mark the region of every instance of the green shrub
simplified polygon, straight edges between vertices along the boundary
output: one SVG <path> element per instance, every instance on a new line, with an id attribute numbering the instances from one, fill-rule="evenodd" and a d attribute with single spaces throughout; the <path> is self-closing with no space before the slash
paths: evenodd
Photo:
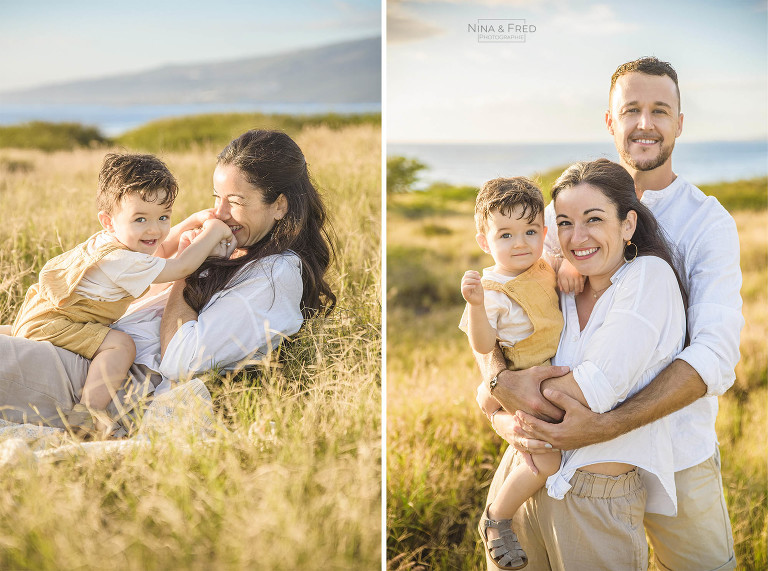
<path id="1" fill-rule="evenodd" d="M 698 186 L 705 194 L 715 196 L 728 211 L 745 210 L 762 210 L 768 208 L 768 177 L 760 177 L 751 179 L 728 182 L 722 182 Z"/>
<path id="2" fill-rule="evenodd" d="M 455 276 L 450 265 L 453 256 L 449 253 L 439 253 L 423 247 L 412 247 L 389 244 L 387 248 L 387 256 L 388 302 L 394 306 L 403 307 L 419 312 L 427 311 L 436 306 L 461 304 L 462 300 L 458 284 L 461 276 Z"/>
<path id="3" fill-rule="evenodd" d="M 45 151 L 69 150 L 80 147 L 93 147 L 104 146 L 110 143 L 109 139 L 102 134 L 98 128 L 74 123 L 53 123 L 37 121 L 16 125 L 0 127 L 0 148 L 14 148 L 37 149 Z"/>
<path id="4" fill-rule="evenodd" d="M 417 181 L 419 172 L 428 168 L 426 165 L 417 160 L 408 158 L 401 156 L 392 156 L 387 158 L 387 193 L 402 193 L 412 191 L 412 185 Z"/>
<path id="5" fill-rule="evenodd" d="M 379 113 L 343 115 L 339 114 L 297 115 L 264 114 L 258 113 L 228 113 L 226 114 L 206 114 L 155 120 L 125 133 L 116 139 L 119 144 L 132 149 L 141 149 L 149 152 L 172 151 L 183 151 L 202 146 L 222 148 L 233 139 L 248 130 L 257 128 L 281 130 L 295 137 L 303 128 L 324 125 L 335 131 L 350 125 L 370 124 L 377 125 L 381 122 Z"/>

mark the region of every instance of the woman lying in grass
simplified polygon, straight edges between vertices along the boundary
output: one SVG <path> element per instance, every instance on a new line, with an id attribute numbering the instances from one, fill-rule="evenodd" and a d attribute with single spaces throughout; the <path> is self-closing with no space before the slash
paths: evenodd
<path id="1" fill-rule="evenodd" d="M 220 154 L 213 178 L 214 208 L 193 214 L 171 230 L 161 249 L 166 257 L 176 256 L 197 238 L 205 221 L 215 217 L 230 226 L 237 247 L 229 259 L 211 258 L 188 278 L 154 288 L 136 302 L 113 327 L 130 335 L 136 344 L 136 358 L 124 388 L 115 396 L 107 410 L 114 415 L 131 407 L 130 401 L 148 392 L 166 390 L 173 381 L 186 379 L 212 368 L 234 369 L 245 360 L 263 358 L 287 336 L 297 332 L 305 318 L 320 312 L 330 312 L 336 301 L 324 277 L 331 258 L 323 201 L 309 179 L 306 161 L 297 144 L 282 132 L 250 131 L 231 142 Z M 79 403 L 90 360 L 47 343 L 0 335 L 0 409 L 5 420 L 64 426 L 63 413 Z"/>

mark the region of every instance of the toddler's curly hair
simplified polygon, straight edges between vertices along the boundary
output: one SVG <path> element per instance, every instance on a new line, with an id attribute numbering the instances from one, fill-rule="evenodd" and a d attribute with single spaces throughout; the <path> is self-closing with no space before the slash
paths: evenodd
<path id="1" fill-rule="evenodd" d="M 545 207 L 542 193 L 539 187 L 532 181 L 525 177 L 514 177 L 512 178 L 496 178 L 485 183 L 478 193 L 475 208 L 475 221 L 478 233 L 485 233 L 488 229 L 488 221 L 493 211 L 497 211 L 504 215 L 508 215 L 518 206 L 522 207 L 521 218 L 525 216 L 530 224 L 543 212 Z"/>

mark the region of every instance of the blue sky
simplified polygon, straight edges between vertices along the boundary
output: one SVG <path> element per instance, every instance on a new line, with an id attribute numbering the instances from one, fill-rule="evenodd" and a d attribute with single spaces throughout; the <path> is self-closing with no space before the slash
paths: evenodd
<path id="1" fill-rule="evenodd" d="M 172 63 L 210 62 L 273 53 L 373 36 L 381 34 L 381 3 L 377 0 L 156 0 L 124 0 L 117 2 L 102 0 L 0 0 L 0 91 L 52 83 L 149 69 Z"/>
<path id="2" fill-rule="evenodd" d="M 603 120 L 611 74 L 621 63 L 649 54 L 671 63 L 678 72 L 685 119 L 683 137 L 690 141 L 755 139 L 768 137 L 768 13 L 766 0 L 647 0 L 643 2 L 607 2 L 576 0 L 389 0 L 387 7 L 387 140 L 394 142 L 495 142 L 604 141 L 607 136 Z M 524 43 L 478 43 L 478 34 L 467 30 L 480 19 L 524 19 L 537 30 L 526 35 Z"/>

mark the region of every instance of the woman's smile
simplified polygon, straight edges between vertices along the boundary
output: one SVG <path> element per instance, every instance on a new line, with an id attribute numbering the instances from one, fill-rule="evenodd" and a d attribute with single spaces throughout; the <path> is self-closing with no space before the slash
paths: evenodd
<path id="1" fill-rule="evenodd" d="M 572 250 L 575 258 L 579 260 L 584 260 L 590 258 L 600 249 L 596 247 L 591 248 L 576 250 Z"/>

